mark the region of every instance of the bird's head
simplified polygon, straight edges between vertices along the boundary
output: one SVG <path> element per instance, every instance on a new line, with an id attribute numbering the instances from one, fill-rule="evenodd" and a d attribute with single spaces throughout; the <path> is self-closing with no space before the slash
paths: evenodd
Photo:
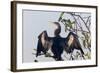
<path id="1" fill-rule="evenodd" d="M 59 22 L 52 22 L 52 25 L 54 29 L 54 35 L 56 36 L 60 34 L 61 30 L 61 26 L 60 26 Z"/>

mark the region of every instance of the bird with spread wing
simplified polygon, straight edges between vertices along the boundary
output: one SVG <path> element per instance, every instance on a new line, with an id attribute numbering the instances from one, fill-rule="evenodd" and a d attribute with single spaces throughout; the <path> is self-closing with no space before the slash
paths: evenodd
<path id="1" fill-rule="evenodd" d="M 81 45 L 78 39 L 78 36 L 73 32 L 69 32 L 68 36 L 65 38 L 61 37 L 60 35 L 61 31 L 61 27 L 59 23 L 57 22 L 53 22 L 53 23 L 56 27 L 55 31 L 54 32 L 55 37 L 54 35 L 54 37 L 50 37 L 48 36 L 47 31 L 43 31 L 38 37 L 38 41 L 36 53 L 36 57 L 40 56 L 42 52 L 45 56 L 49 55 L 49 57 L 55 58 L 53 59 L 57 61 L 62 61 L 63 60 L 62 55 L 64 50 L 67 54 L 68 53 L 72 54 L 74 50 L 75 49 L 80 50 L 82 56 L 84 59 L 84 53 L 82 49 Z M 50 56 L 48 53 L 48 49 L 49 51 L 50 49 L 53 54 L 53 56 Z M 73 58 L 71 55 L 72 59 L 73 59 Z"/>

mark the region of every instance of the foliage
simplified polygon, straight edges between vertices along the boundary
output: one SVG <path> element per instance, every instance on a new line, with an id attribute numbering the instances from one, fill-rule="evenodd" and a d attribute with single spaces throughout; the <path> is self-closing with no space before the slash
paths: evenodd
<path id="1" fill-rule="evenodd" d="M 79 37 L 81 40 L 84 47 L 84 48 L 88 48 L 91 52 L 91 48 L 90 50 L 91 46 L 91 38 L 90 40 L 91 36 L 90 30 L 91 20 L 91 16 L 88 15 L 88 16 L 84 18 L 83 16 L 82 18 L 82 13 L 68 12 L 62 12 L 59 17 L 58 19 L 58 23 L 59 22 L 65 26 L 65 32 L 72 31 L 76 33 Z M 66 16 L 66 14 L 71 16 L 73 19 L 73 20 L 64 16 L 65 14 Z M 78 33 L 80 32 L 82 36 L 81 37 Z M 85 28 L 81 26 L 85 26 L 86 30 L 83 29 Z M 89 57 L 87 58 L 89 58 L 91 57 L 87 54 Z"/>

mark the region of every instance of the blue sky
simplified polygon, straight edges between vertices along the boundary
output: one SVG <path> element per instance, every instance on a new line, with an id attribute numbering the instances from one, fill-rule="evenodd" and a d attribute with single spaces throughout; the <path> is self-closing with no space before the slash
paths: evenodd
<path id="1" fill-rule="evenodd" d="M 23 10 L 23 57 L 25 58 L 23 58 L 25 62 L 28 60 L 27 58 L 31 59 L 31 57 L 30 57 L 32 53 L 32 51 L 35 47 L 36 50 L 38 39 L 39 38 L 37 38 L 40 33 L 45 30 L 46 30 L 49 36 L 53 36 L 53 34 L 54 28 L 53 30 L 52 26 L 50 22 L 52 22 L 57 21 L 61 12 L 53 12 L 41 11 L 37 11 Z"/>
<path id="2" fill-rule="evenodd" d="M 23 32 L 23 38 L 22 36 L 23 40 L 23 61 L 26 62 L 31 62 L 33 61 L 33 57 L 32 55 L 33 49 L 36 49 L 37 47 L 38 38 L 37 38 L 40 33 L 45 30 L 46 30 L 48 35 L 52 37 L 54 36 L 53 33 L 55 28 L 54 28 L 52 23 L 50 22 L 53 22 L 58 21 L 59 15 L 60 17 L 61 12 L 47 11 L 37 11 L 27 10 L 23 10 L 23 30 L 22 28 Z M 64 30 L 65 30 L 64 25 L 61 24 L 61 34 L 60 34 L 62 37 L 66 37 L 68 33 L 65 33 Z M 63 16 L 69 19 L 73 20 L 73 18 L 69 15 L 67 15 Z M 90 14 L 83 14 L 83 16 L 87 16 Z"/>

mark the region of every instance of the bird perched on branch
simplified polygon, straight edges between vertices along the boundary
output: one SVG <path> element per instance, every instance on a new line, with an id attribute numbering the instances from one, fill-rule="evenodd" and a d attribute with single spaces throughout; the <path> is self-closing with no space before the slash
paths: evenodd
<path id="1" fill-rule="evenodd" d="M 54 37 L 49 37 L 46 31 L 43 31 L 38 37 L 38 41 L 37 50 L 36 57 L 37 57 L 42 54 L 40 53 L 42 52 L 46 55 L 49 49 L 52 51 L 53 55 L 52 57 L 57 61 L 62 61 L 63 60 L 61 56 L 64 50 L 67 52 L 65 53 L 72 53 L 74 49 L 76 49 L 80 50 L 82 55 L 84 54 L 84 53 L 81 47 L 80 43 L 76 34 L 72 32 L 69 32 L 68 36 L 65 38 L 61 37 L 60 35 L 61 31 L 61 27 L 59 23 L 57 22 L 53 22 L 53 24 L 54 24 L 56 28 L 54 32 L 52 33 L 54 33 Z"/>

